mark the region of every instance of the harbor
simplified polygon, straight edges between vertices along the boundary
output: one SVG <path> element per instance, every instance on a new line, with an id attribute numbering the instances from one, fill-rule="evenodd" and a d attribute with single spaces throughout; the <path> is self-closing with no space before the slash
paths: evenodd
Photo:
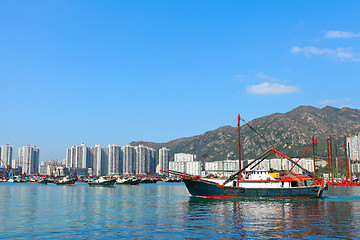
<path id="1" fill-rule="evenodd" d="M 116 239 L 120 238 L 135 239 L 179 239 L 194 238 L 259 239 L 279 238 L 303 239 L 311 236 L 316 239 L 329 239 L 333 238 L 352 239 L 358 238 L 360 228 L 357 223 L 360 219 L 360 187 L 347 187 L 329 186 L 329 190 L 325 191 L 322 198 L 316 199 L 276 199 L 272 200 L 256 199 L 245 199 L 241 200 L 227 199 L 200 198 L 191 196 L 183 183 L 173 183 L 159 182 L 155 184 L 141 184 L 137 186 L 121 185 L 110 188 L 89 187 L 87 183 L 78 182 L 72 186 L 57 186 L 53 184 L 43 185 L 27 183 L 21 184 L 0 183 L 0 213 L 2 221 L 0 227 L 2 239 L 49 239 L 60 238 L 83 239 Z"/>

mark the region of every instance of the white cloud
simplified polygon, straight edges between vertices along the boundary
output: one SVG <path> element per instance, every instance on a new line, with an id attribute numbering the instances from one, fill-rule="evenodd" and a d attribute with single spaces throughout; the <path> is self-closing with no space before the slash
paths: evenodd
<path id="1" fill-rule="evenodd" d="M 278 81 L 278 79 L 270 76 L 266 75 L 265 74 L 260 72 L 261 73 L 257 73 L 255 76 L 260 79 L 270 80 L 274 81 Z"/>
<path id="2" fill-rule="evenodd" d="M 291 50 L 292 53 L 296 53 L 303 54 L 308 57 L 312 56 L 313 55 L 324 55 L 330 57 L 331 57 L 342 60 L 353 61 L 357 61 L 360 60 L 356 58 L 357 53 L 354 53 L 351 48 L 338 48 L 334 50 L 325 48 L 323 49 L 311 46 L 305 47 L 303 47 L 293 46 Z"/>
<path id="3" fill-rule="evenodd" d="M 275 83 L 263 82 L 265 83 L 260 83 L 262 84 L 248 86 L 246 90 L 247 92 L 255 94 L 270 94 L 274 95 L 287 94 L 298 92 L 300 91 L 300 89 L 296 87 L 292 86 L 288 86 L 280 84 Z"/>
<path id="4" fill-rule="evenodd" d="M 340 31 L 327 31 L 325 35 L 325 38 L 351 38 L 360 37 L 360 33 L 355 33 Z"/>
<path id="5" fill-rule="evenodd" d="M 330 105 L 337 104 L 350 101 L 352 99 L 348 98 L 344 98 L 346 99 L 329 99 L 320 101 L 316 104 L 323 105 Z"/>

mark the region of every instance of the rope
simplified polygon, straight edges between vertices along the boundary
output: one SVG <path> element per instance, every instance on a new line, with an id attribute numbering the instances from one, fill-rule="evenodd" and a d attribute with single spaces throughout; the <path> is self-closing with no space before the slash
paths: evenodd
<path id="1" fill-rule="evenodd" d="M 242 118 L 240 118 L 245 124 L 259 136 L 267 143 L 273 147 L 274 148 L 275 148 L 273 144 L 271 143 L 263 136 L 251 126 Z"/>

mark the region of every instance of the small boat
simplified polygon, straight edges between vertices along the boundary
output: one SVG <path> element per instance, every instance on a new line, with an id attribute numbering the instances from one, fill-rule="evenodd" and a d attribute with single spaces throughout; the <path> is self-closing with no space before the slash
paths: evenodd
<path id="1" fill-rule="evenodd" d="M 90 181 L 87 183 L 91 186 L 113 186 L 115 184 L 116 180 L 117 179 L 106 179 L 105 177 L 101 177 L 95 180 L 91 181 Z"/>
<path id="2" fill-rule="evenodd" d="M 28 182 L 33 183 L 38 183 L 38 180 L 33 178 L 30 178 Z"/>
<path id="3" fill-rule="evenodd" d="M 158 180 L 155 178 L 142 178 L 141 180 L 140 178 L 140 183 L 156 183 Z"/>
<path id="4" fill-rule="evenodd" d="M 180 178 L 174 178 L 168 177 L 164 179 L 161 181 L 166 182 L 172 182 L 170 183 L 175 182 L 180 182 L 183 180 Z"/>
<path id="5" fill-rule="evenodd" d="M 190 194 L 196 196 L 222 198 L 317 198 L 321 197 L 324 189 L 324 181 L 316 176 L 312 173 L 297 163 L 311 146 L 317 142 L 316 137 L 311 144 L 299 159 L 295 161 L 280 152 L 273 146 L 259 157 L 245 166 L 227 179 L 202 178 L 184 173 L 168 170 L 173 175 L 181 176 Z M 291 162 L 295 166 L 299 167 L 305 174 L 290 174 L 291 168 L 287 173 L 264 171 L 253 171 L 251 170 L 272 154 L 276 154 Z M 238 147 L 240 152 L 240 114 L 238 117 Z M 239 166 L 241 167 L 241 161 L 239 156 Z"/>
<path id="6" fill-rule="evenodd" d="M 61 179 L 57 182 L 55 182 L 57 186 L 58 185 L 74 185 L 76 181 L 76 179 L 67 177 L 65 177 Z"/>
<path id="7" fill-rule="evenodd" d="M 140 183 L 140 179 L 138 179 L 135 177 L 129 177 L 131 178 L 126 178 L 120 179 L 119 177 L 116 181 L 116 184 L 121 185 L 138 185 Z"/>
<path id="8" fill-rule="evenodd" d="M 47 185 L 48 181 L 47 179 L 41 179 L 37 182 L 40 184 L 42 184 Z"/>
<path id="9" fill-rule="evenodd" d="M 17 179 L 11 178 L 6 182 L 9 183 L 17 183 L 20 181 L 15 180 Z"/>

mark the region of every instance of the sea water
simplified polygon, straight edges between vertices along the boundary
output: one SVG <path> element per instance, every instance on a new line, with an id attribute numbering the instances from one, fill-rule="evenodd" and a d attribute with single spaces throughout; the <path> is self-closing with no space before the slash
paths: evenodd
<path id="1" fill-rule="evenodd" d="M 167 183 L 159 182 L 155 184 L 122 185 L 111 187 L 90 187 L 85 183 L 77 183 L 73 186 L 42 185 L 34 183 L 0 183 L 0 239 L 60 239 L 64 238 L 73 239 L 205 239 L 209 238 L 232 239 L 360 239 L 360 187 L 330 187 L 321 199 L 275 200 L 259 199 L 255 200 L 233 199 L 211 199 L 190 196 L 183 183 Z"/>

